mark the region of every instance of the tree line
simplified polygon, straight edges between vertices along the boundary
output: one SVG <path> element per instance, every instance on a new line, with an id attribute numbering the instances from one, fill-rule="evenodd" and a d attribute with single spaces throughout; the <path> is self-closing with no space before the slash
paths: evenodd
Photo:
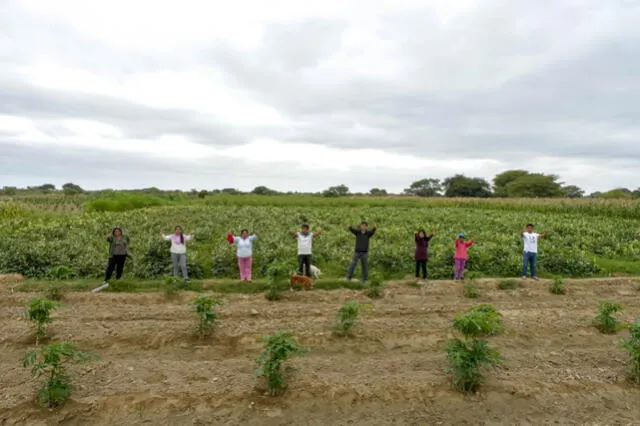
<path id="1" fill-rule="evenodd" d="M 554 198 L 558 197 L 575 198 L 589 197 L 594 198 L 627 199 L 640 199 L 640 187 L 634 190 L 626 188 L 617 188 L 604 192 L 595 192 L 587 195 L 584 190 L 575 185 L 565 185 L 557 175 L 529 172 L 525 170 L 508 170 L 495 176 L 491 183 L 483 178 L 466 176 L 460 173 L 445 179 L 426 178 L 413 182 L 401 195 L 424 197 L 472 197 L 487 198 L 491 197 L 538 198 Z M 351 192 L 348 186 L 344 185 L 331 186 L 320 193 L 282 192 L 260 185 L 248 193 L 258 195 L 321 195 L 328 197 L 339 197 L 351 195 L 365 195 L 378 196 L 395 195 L 382 188 L 372 188 L 367 194 Z M 96 193 L 114 192 L 113 190 L 87 191 L 74 183 L 66 183 L 59 189 L 52 184 L 21 188 L 5 186 L 0 189 L 0 195 L 9 196 L 21 194 L 41 194 L 60 193 L 71 196 L 89 192 Z M 223 194 L 247 194 L 235 188 L 228 188 L 211 190 L 169 191 L 151 188 L 137 190 L 129 190 L 125 192 L 142 193 L 155 195 L 176 194 L 186 194 L 203 198 L 208 195 Z"/>

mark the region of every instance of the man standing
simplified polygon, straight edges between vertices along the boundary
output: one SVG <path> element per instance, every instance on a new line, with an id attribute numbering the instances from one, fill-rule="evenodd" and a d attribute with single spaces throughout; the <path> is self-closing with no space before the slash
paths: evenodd
<path id="1" fill-rule="evenodd" d="M 320 231 L 313 233 L 309 233 L 309 227 L 307 224 L 303 224 L 300 232 L 293 231 L 292 236 L 298 240 L 298 256 L 299 274 L 311 277 L 311 267 L 312 245 L 313 238 L 320 235 Z"/>
<path id="2" fill-rule="evenodd" d="M 362 281 L 366 282 L 368 278 L 368 260 L 369 240 L 375 233 L 377 228 L 375 225 L 372 230 L 368 230 L 368 223 L 363 221 L 359 230 L 349 226 L 348 230 L 355 235 L 356 241 L 355 250 L 352 261 L 348 269 L 347 280 L 352 280 L 354 272 L 359 260 L 361 262 L 362 274 Z"/>
<path id="3" fill-rule="evenodd" d="M 527 279 L 527 270 L 529 266 L 532 280 L 539 280 L 536 276 L 536 269 L 537 251 L 538 239 L 546 237 L 547 232 L 540 234 L 533 232 L 534 227 L 533 224 L 528 224 L 522 234 L 524 245 L 523 256 L 522 279 Z"/>

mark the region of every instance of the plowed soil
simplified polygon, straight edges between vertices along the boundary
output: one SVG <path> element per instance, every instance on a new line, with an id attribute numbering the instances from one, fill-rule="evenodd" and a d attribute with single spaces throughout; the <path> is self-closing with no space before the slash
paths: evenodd
<path id="1" fill-rule="evenodd" d="M 203 342 L 194 337 L 194 318 L 187 301 L 194 295 L 185 293 L 169 299 L 163 294 L 70 293 L 64 298 L 65 307 L 57 311 L 48 333 L 52 339 L 74 342 L 79 349 L 99 355 L 101 359 L 69 368 L 77 386 L 69 402 L 54 411 L 38 407 L 36 400 L 37 382 L 21 364 L 26 352 L 33 347 L 33 332 L 25 318 L 23 305 L 33 294 L 12 292 L 7 284 L 0 289 L 0 425 L 137 425 L 327 425 L 640 424 L 640 389 L 627 379 L 628 359 L 617 343 L 628 331 L 603 336 L 590 324 L 601 300 L 616 300 L 626 306 L 619 319 L 630 322 L 640 315 L 640 293 L 631 279 L 568 280 L 566 295 L 551 295 L 546 281 L 526 281 L 520 290 L 499 291 L 494 280 L 479 280 L 480 299 L 464 299 L 460 283 L 435 281 L 418 288 L 399 282 L 389 284 L 382 299 L 371 301 L 360 292 L 345 290 L 284 293 L 282 301 L 268 302 L 263 295 L 225 295 L 229 303 L 219 309 L 222 317 L 212 337 Z M 505 357 L 505 365 L 487 372 L 487 380 L 477 395 L 465 396 L 452 390 L 446 373 L 444 347 L 453 334 L 449 323 L 456 313 L 478 303 L 492 303 L 503 315 L 507 333 L 488 339 Z M 298 342 L 312 349 L 307 356 L 290 362 L 295 369 L 285 394 L 277 398 L 265 395 L 264 383 L 254 376 L 255 360 L 262 347 L 260 337 L 282 329 L 295 332 Z M 330 333 L 339 305 L 352 298 L 374 306 L 363 316 L 353 338 L 340 338 Z"/>

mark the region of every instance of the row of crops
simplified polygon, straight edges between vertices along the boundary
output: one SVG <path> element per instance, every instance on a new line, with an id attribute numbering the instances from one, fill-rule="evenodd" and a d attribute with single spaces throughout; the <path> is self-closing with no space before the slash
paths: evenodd
<path id="1" fill-rule="evenodd" d="M 0 272 L 43 278 L 48 276 L 56 266 L 70 267 L 77 277 L 101 277 L 107 258 L 106 234 L 118 224 L 131 239 L 132 256 L 124 272 L 139 278 L 156 278 L 170 273 L 169 246 L 159 236 L 159 232 L 170 233 L 177 224 L 197 237 L 189 246 L 188 265 L 191 278 L 237 277 L 235 249 L 226 242 L 226 232 L 248 228 L 259 236 L 254 248 L 254 275 L 259 278 L 274 261 L 290 260 L 293 270 L 296 260 L 296 245 L 289 232 L 308 222 L 313 230 L 321 229 L 322 235 L 314 243 L 314 263 L 328 276 L 343 276 L 352 254 L 354 244 L 353 237 L 344 227 L 365 220 L 378 225 L 379 231 L 372 241 L 369 266 L 388 277 L 402 276 L 413 271 L 413 232 L 422 227 L 437 234 L 430 247 L 429 278 L 451 278 L 453 243 L 457 233 L 464 232 L 478 242 L 470 250 L 469 270 L 485 276 L 519 276 L 522 245 L 519 232 L 527 222 L 534 222 L 539 231 L 549 231 L 549 237 L 540 243 L 539 267 L 541 272 L 571 276 L 588 276 L 598 272 L 595 257 L 640 259 L 640 242 L 635 235 L 640 229 L 640 219 L 577 214 L 571 210 L 527 213 L 521 209 L 493 209 L 461 203 L 459 207 L 446 204 L 426 204 L 419 207 L 388 204 L 380 206 L 348 203 L 344 206 L 316 204 L 275 206 L 252 204 L 199 203 L 139 209 L 120 213 L 108 212 L 87 212 L 8 215 L 0 221 L 6 232 L 0 242 Z"/>

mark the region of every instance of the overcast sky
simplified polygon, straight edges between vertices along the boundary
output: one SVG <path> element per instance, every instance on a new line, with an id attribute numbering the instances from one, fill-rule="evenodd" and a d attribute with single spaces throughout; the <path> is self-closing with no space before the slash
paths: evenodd
<path id="1" fill-rule="evenodd" d="M 632 0 L 449 0 L 195 1 L 0 0 L 0 186 L 76 183 L 87 189 L 151 187 L 187 189 L 239 188 L 245 191 L 262 184 L 280 190 L 316 191 L 342 182 L 356 192 L 378 187 L 397 192 L 424 177 L 443 178 L 457 173 L 488 178 L 512 167 L 560 175 L 563 181 L 591 191 L 640 186 L 640 1 Z"/>

